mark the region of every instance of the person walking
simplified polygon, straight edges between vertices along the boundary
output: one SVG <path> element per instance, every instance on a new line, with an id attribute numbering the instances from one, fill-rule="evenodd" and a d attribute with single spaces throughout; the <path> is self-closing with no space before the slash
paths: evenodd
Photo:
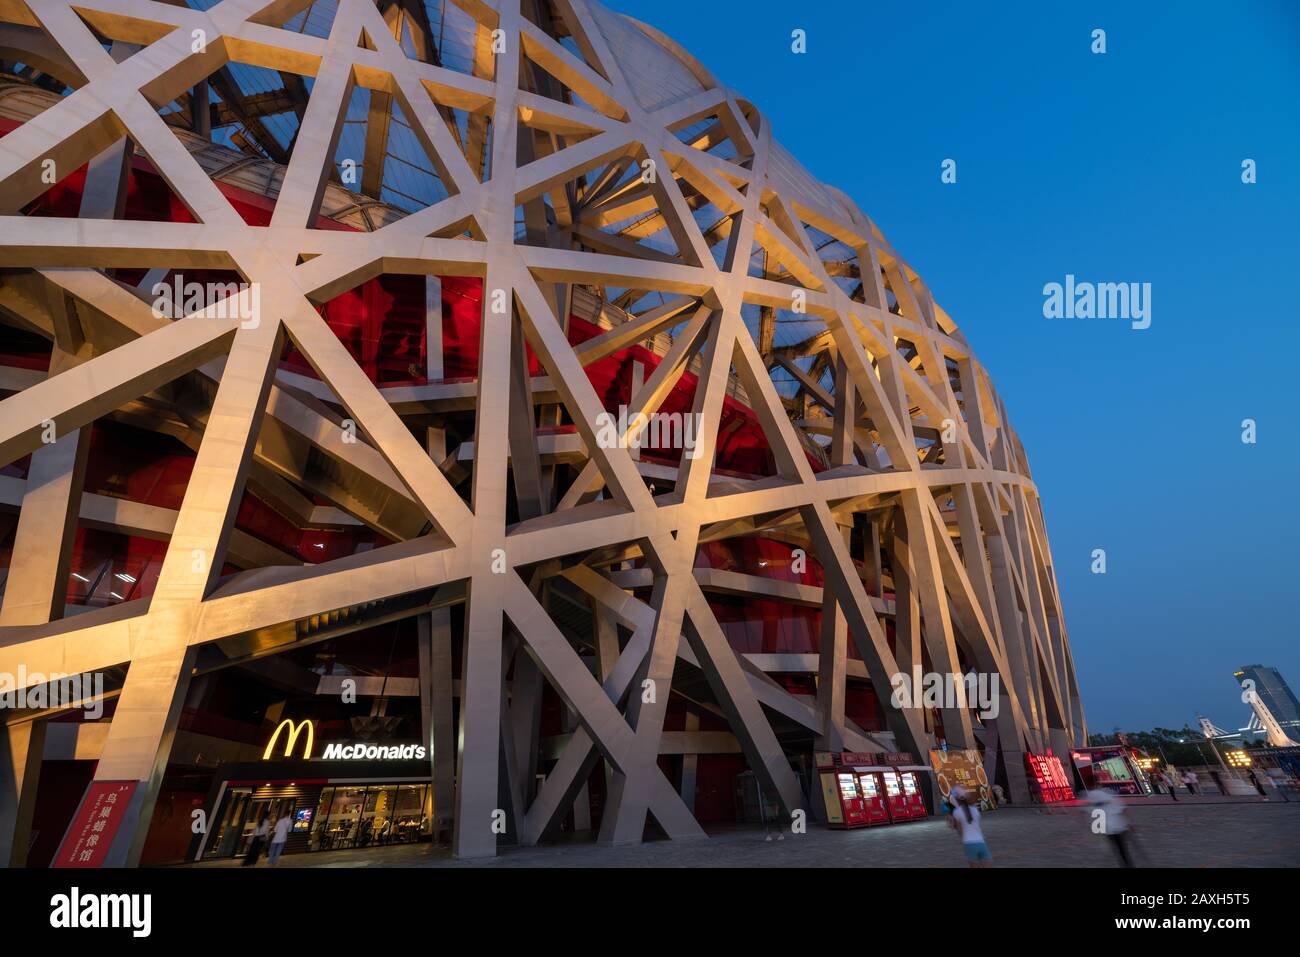
<path id="1" fill-rule="evenodd" d="M 952 807 L 948 823 L 959 833 L 969 866 L 980 868 L 989 866 L 993 861 L 981 828 L 981 813 L 978 807 L 972 802 L 968 793 L 962 785 L 953 786 L 949 796 Z"/>
<path id="2" fill-rule="evenodd" d="M 1248 776 L 1251 783 L 1253 785 L 1260 795 L 1267 797 L 1267 793 L 1255 770 L 1253 769 L 1248 771 Z"/>
<path id="3" fill-rule="evenodd" d="M 1176 792 L 1177 785 L 1175 779 L 1166 771 L 1161 770 L 1160 774 L 1162 781 L 1168 789 L 1171 797 L 1174 801 L 1178 800 Z"/>
<path id="4" fill-rule="evenodd" d="M 268 814 L 263 810 L 255 826 L 251 840 L 241 866 L 255 866 L 265 845 L 269 832 L 269 825 Z"/>
<path id="5" fill-rule="evenodd" d="M 268 862 L 270 866 L 276 866 L 283 852 L 292 825 L 292 821 L 289 812 L 286 808 L 274 825 L 274 832 L 268 852 Z"/>
<path id="6" fill-rule="evenodd" d="M 1196 795 L 1196 791 L 1197 779 L 1195 773 L 1188 771 L 1183 774 L 1183 781 L 1192 796 Z"/>
<path id="7" fill-rule="evenodd" d="M 1117 794 L 1105 789 L 1094 789 L 1086 793 L 1085 797 L 1093 807 L 1092 816 L 1094 832 L 1103 834 L 1110 840 L 1120 859 L 1122 867 L 1131 868 L 1136 866 L 1132 853 L 1131 834 L 1126 818 L 1124 804 Z"/>

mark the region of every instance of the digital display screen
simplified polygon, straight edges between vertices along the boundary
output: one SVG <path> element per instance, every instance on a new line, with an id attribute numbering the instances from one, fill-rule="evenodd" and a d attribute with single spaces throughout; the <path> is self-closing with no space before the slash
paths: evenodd
<path id="1" fill-rule="evenodd" d="M 1093 771 L 1098 783 L 1125 782 L 1131 781 L 1132 777 L 1126 761 L 1121 757 L 1112 757 L 1093 763 Z"/>
<path id="2" fill-rule="evenodd" d="M 1041 755 L 1026 752 L 1025 757 L 1027 766 L 1031 776 L 1030 781 L 1034 796 L 1044 803 L 1052 803 L 1072 799 L 1075 794 L 1058 756 L 1050 753 Z"/>
<path id="3" fill-rule="evenodd" d="M 314 809 L 310 808 L 299 808 L 294 811 L 292 829 L 295 832 L 304 832 L 310 830 Z"/>
<path id="4" fill-rule="evenodd" d="M 842 793 L 845 798 L 855 798 L 859 797 L 857 784 L 853 774 L 843 773 L 839 775 L 839 780 Z"/>

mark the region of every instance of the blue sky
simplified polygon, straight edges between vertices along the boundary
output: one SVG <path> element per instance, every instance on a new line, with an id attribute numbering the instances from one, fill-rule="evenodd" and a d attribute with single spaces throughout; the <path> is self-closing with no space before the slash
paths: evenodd
<path id="1" fill-rule="evenodd" d="M 1248 716 L 1230 674 L 1242 663 L 1272 664 L 1300 689 L 1300 593 L 1295 486 L 1300 477 L 1294 374 L 1300 351 L 1295 283 L 1300 277 L 1300 11 L 1298 3 L 1092 3 L 1085 5 L 950 2 L 778 3 L 765 0 L 611 0 L 611 5 L 666 32 L 770 117 L 777 137 L 818 177 L 843 189 L 872 217 L 965 332 L 1007 403 L 1040 488 L 1091 731 L 1183 725 L 1202 711 L 1223 727 L 1240 727 Z M 1083 280 L 1152 283 L 1152 325 L 1141 332 L 1118 320 L 1044 319 L 1042 288 L 1069 273 Z M 1093 548 L 1107 550 L 1107 575 L 1089 572 Z M 1258 444 L 1242 444 L 1241 421 L 1258 421 Z M 1090 53 L 1092 29 L 1107 31 L 1107 54 Z M 957 184 L 940 183 L 940 163 L 957 160 Z M 789 52 L 794 28 L 807 31 L 807 54 Z M 1257 161 L 1258 183 L 1241 183 L 1241 162 Z"/>

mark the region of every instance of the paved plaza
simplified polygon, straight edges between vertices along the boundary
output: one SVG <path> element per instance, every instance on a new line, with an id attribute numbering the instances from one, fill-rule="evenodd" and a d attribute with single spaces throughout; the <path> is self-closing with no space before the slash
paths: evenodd
<path id="1" fill-rule="evenodd" d="M 677 842 L 657 841 L 622 847 L 599 847 L 587 840 L 536 848 L 504 848 L 496 858 L 468 861 L 452 859 L 448 848 L 422 845 L 302 854 L 283 857 L 280 867 L 865 867 L 965 867 L 959 840 L 942 819 L 848 831 L 832 831 L 814 824 L 806 834 L 765 842 L 762 829 L 738 828 L 714 832 L 708 841 Z M 1128 809 L 1141 867 L 1300 867 L 1300 803 L 1184 801 L 1135 805 Z M 1090 832 L 1088 807 L 1078 806 L 1006 808 L 986 814 L 983 828 L 997 867 L 1113 867 L 1117 862 L 1109 841 Z M 220 861 L 191 865 L 204 868 L 236 866 L 239 861 Z"/>

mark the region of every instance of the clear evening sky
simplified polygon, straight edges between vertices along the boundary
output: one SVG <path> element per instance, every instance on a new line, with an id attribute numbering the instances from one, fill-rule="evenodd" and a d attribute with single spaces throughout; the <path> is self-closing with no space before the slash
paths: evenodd
<path id="1" fill-rule="evenodd" d="M 818 177 L 845 190 L 876 222 L 967 335 L 1006 401 L 1040 488 L 1090 731 L 1182 726 L 1202 711 L 1224 728 L 1240 728 L 1248 716 L 1231 673 L 1246 662 L 1274 665 L 1300 690 L 1300 595 L 1296 485 L 1300 478 L 1295 372 L 1300 356 L 1300 237 L 1300 2 L 1170 3 L 774 2 L 770 0 L 609 0 L 614 7 L 663 30 L 770 117 L 778 138 Z M 1043 318 L 1043 286 L 1068 274 L 1092 282 L 1151 282 L 1152 326 L 1140 332 L 1121 320 Z M 1089 572 L 1094 548 L 1107 550 L 1107 575 Z M 957 184 L 940 183 L 941 162 L 957 161 Z M 1243 444 L 1241 422 L 1256 419 L 1258 443 Z M 794 28 L 807 31 L 807 53 L 789 50 Z M 1106 30 L 1106 54 L 1091 53 L 1091 32 Z M 1241 182 L 1244 159 L 1257 161 L 1257 184 Z"/>

